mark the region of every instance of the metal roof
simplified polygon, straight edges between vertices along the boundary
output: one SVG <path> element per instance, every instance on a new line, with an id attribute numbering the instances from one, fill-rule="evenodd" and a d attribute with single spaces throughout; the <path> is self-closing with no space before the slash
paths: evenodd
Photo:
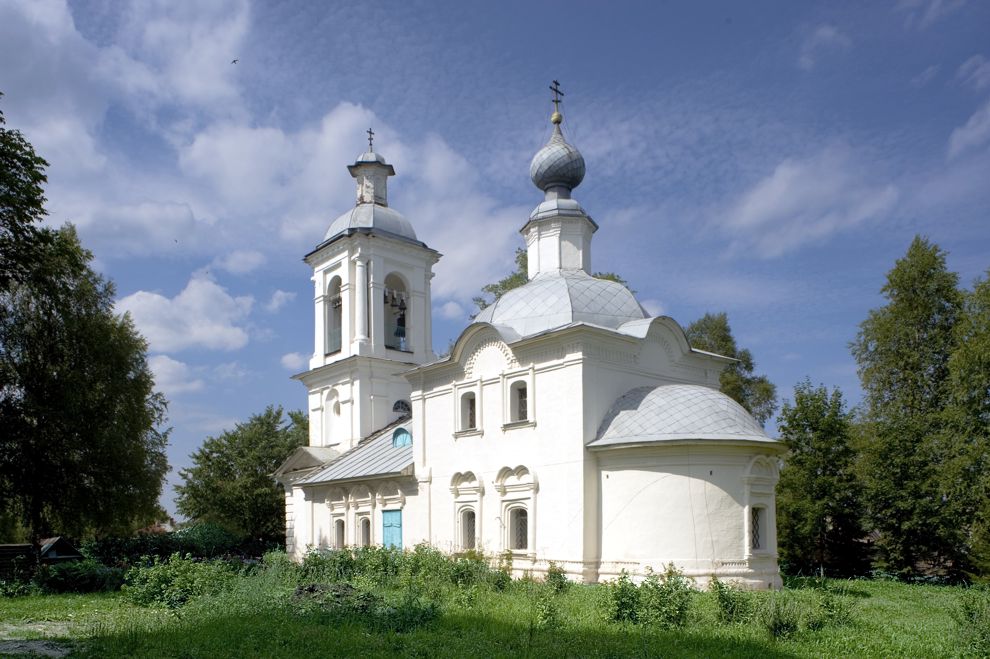
<path id="1" fill-rule="evenodd" d="M 701 440 L 734 440 L 778 443 L 768 436 L 756 420 L 738 403 L 723 393 L 705 386 L 678 384 L 640 387 L 631 390 L 616 400 L 600 427 L 596 439 L 589 443 L 588 447 L 597 447 L 670 441 Z"/>
<path id="2" fill-rule="evenodd" d="M 411 432 L 411 424 L 408 419 L 401 422 L 389 425 L 363 441 L 317 472 L 300 480 L 298 484 L 306 485 L 326 483 L 335 481 L 377 477 L 399 474 L 412 467 L 414 459 L 411 445 L 396 447 L 392 445 L 393 435 L 396 430 L 401 429 Z"/>
<path id="3" fill-rule="evenodd" d="M 494 303 L 477 315 L 476 322 L 487 322 L 493 325 L 509 327 L 521 337 L 531 336 L 551 329 L 563 327 L 575 322 L 583 322 L 607 328 L 614 329 L 632 320 L 644 319 L 648 316 L 628 289 L 619 283 L 593 277 L 581 270 L 541 273 L 526 284 L 506 293 Z"/>
<path id="4" fill-rule="evenodd" d="M 349 229 L 362 228 L 381 231 L 399 236 L 410 240 L 417 241 L 415 232 L 410 222 L 400 213 L 389 207 L 374 203 L 362 203 L 347 211 L 337 218 L 330 226 L 325 235 L 324 240 L 328 240 Z"/>

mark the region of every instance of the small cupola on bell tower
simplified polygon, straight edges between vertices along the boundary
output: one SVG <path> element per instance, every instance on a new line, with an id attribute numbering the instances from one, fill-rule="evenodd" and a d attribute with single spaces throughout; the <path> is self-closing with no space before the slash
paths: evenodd
<path id="1" fill-rule="evenodd" d="M 387 192 L 387 178 L 396 174 L 393 166 L 387 163 L 382 155 L 374 151 L 373 146 L 374 133 L 369 127 L 368 132 L 369 150 L 359 156 L 355 163 L 348 166 L 348 170 L 357 183 L 357 205 L 368 204 L 376 204 L 384 207 L 388 207 Z"/>
<path id="2" fill-rule="evenodd" d="M 554 110 L 550 118 L 554 130 L 548 143 L 535 154 L 531 162 L 530 175 L 533 182 L 545 195 L 544 201 L 533 210 L 527 223 L 521 231 L 527 243 L 528 275 L 531 280 L 540 274 L 582 270 L 587 274 L 591 274 L 591 238 L 597 227 L 578 202 L 572 198 L 572 192 L 583 180 L 585 173 L 585 161 L 579 150 L 565 140 L 561 127 L 563 117 L 559 107 L 564 95 L 555 79 L 552 86 Z"/>

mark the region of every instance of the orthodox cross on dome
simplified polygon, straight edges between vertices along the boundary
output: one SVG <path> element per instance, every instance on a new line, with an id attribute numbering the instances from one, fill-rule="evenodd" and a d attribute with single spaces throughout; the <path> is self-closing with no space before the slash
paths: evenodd
<path id="1" fill-rule="evenodd" d="M 370 128 L 366 131 L 368 133 L 369 151 L 369 152 L 373 152 L 373 141 L 375 133 L 373 132 L 372 128 L 368 127 Z"/>
<path id="2" fill-rule="evenodd" d="M 551 119 L 552 123 L 557 124 L 561 123 L 562 119 L 562 115 L 559 111 L 559 105 L 562 101 L 562 97 L 566 94 L 560 89 L 560 82 L 554 79 L 550 88 L 554 95 L 553 102 L 555 109 Z"/>

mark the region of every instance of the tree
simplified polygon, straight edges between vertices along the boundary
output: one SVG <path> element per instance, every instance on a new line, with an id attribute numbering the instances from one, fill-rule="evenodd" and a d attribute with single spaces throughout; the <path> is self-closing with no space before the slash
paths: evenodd
<path id="1" fill-rule="evenodd" d="M 944 431 L 945 411 L 950 401 L 949 362 L 957 343 L 955 327 L 963 305 L 957 276 L 946 269 L 945 253 L 924 238 L 915 237 L 905 256 L 897 261 L 881 291 L 888 303 L 869 312 L 851 346 L 865 395 L 865 413 L 861 451 L 861 473 L 866 493 L 868 521 L 877 533 L 881 566 L 905 574 L 915 573 L 923 562 L 933 569 L 954 569 L 960 557 L 959 499 L 953 499 L 942 481 L 945 465 L 952 461 L 953 446 Z"/>
<path id="2" fill-rule="evenodd" d="M 514 257 L 516 265 L 516 270 L 497 282 L 488 284 L 482 287 L 483 294 L 472 299 L 473 303 L 477 306 L 479 312 L 492 304 L 509 291 L 525 284 L 529 281 L 528 270 L 528 252 L 522 248 L 517 248 Z M 609 272 L 599 272 L 592 275 L 597 278 L 609 280 L 628 286 L 627 282 L 617 274 Z"/>
<path id="3" fill-rule="evenodd" d="M 167 432 L 158 429 L 165 419 L 166 401 L 157 393 L 146 358 L 146 344 L 128 317 L 113 313 L 114 285 L 90 269 L 92 255 L 82 247 L 71 225 L 55 230 L 37 226 L 45 214 L 43 190 L 45 164 L 19 132 L 6 129 L 0 114 L 0 429 L 0 504 L 9 529 L 13 517 L 34 540 L 57 531 L 74 535 L 122 532 L 147 524 L 162 513 L 158 500 L 168 467 L 165 452 Z"/>
<path id="4" fill-rule="evenodd" d="M 754 375 L 755 363 L 749 349 L 739 349 L 732 334 L 726 312 L 716 314 L 708 313 L 692 323 L 684 330 L 692 347 L 733 358 L 738 361 L 726 367 L 722 372 L 720 378 L 721 391 L 738 402 L 762 424 L 770 418 L 776 408 L 776 388 L 767 377 Z"/>
<path id="5" fill-rule="evenodd" d="M 944 443 L 952 448 L 942 478 L 943 485 L 962 510 L 959 521 L 964 530 L 963 542 L 968 549 L 965 569 L 972 574 L 990 575 L 990 271 L 987 277 L 974 283 L 973 291 L 965 293 L 962 312 L 955 326 L 956 346 L 949 359 L 948 369 L 950 402 L 945 414 Z"/>
<path id="6" fill-rule="evenodd" d="M 168 467 L 165 452 L 168 433 L 158 430 L 165 418 L 166 402 L 154 389 L 154 380 L 146 359 L 147 346 L 129 317 L 113 313 L 114 286 L 88 267 L 93 256 L 79 244 L 74 228 L 67 226 L 57 231 L 41 229 L 34 249 L 35 261 L 21 284 L 12 280 L 0 292 L 0 428 L 0 487 L 8 510 L 14 509 L 35 538 L 57 531 L 68 534 L 123 532 L 149 523 L 163 512 L 157 503 Z"/>
<path id="7" fill-rule="evenodd" d="M 308 420 L 302 412 L 288 412 L 288 423 L 284 420 L 282 407 L 270 407 L 217 437 L 209 437 L 192 456 L 193 466 L 179 471 L 184 484 L 176 486 L 178 511 L 194 520 L 215 523 L 246 538 L 284 542 L 284 496 L 281 488 L 272 478 L 273 473 L 295 449 L 308 443 Z"/>
<path id="8" fill-rule="evenodd" d="M 831 393 L 823 386 L 813 387 L 808 379 L 795 386 L 793 404 L 784 402 L 778 421 L 780 436 L 788 450 L 777 488 L 777 502 L 780 556 L 793 570 L 807 574 L 822 569 L 833 575 L 860 574 L 866 566 L 863 540 L 861 488 L 855 473 L 855 453 L 851 444 L 851 415 L 847 410 L 840 390 L 834 388 Z"/>

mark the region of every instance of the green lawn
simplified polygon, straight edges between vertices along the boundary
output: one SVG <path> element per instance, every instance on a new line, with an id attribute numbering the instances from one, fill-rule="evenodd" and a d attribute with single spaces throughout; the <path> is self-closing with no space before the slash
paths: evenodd
<path id="1" fill-rule="evenodd" d="M 122 594 L 30 596 L 0 600 L 0 638 L 53 638 L 72 642 L 73 657 L 299 657 L 314 656 L 531 657 L 718 656 L 751 657 L 946 657 L 967 655 L 961 631 L 954 618 L 963 588 L 904 584 L 887 581 L 829 582 L 836 598 L 850 612 L 849 621 L 812 630 L 803 625 L 792 636 L 776 641 L 753 619 L 731 624 L 719 623 L 713 598 L 701 592 L 692 596 L 688 624 L 680 629 L 662 630 L 629 623 L 606 623 L 600 618 L 597 587 L 573 586 L 557 596 L 558 622 L 547 628 L 536 628 L 538 585 L 515 582 L 503 593 L 482 585 L 467 589 L 450 586 L 438 587 L 426 598 L 439 603 L 439 615 L 429 621 L 411 624 L 409 631 L 399 632 L 349 616 L 343 618 L 317 606 L 301 607 L 293 597 L 294 583 L 261 575 L 237 578 L 231 591 L 200 598 L 174 610 L 133 605 Z M 810 612 L 820 600 L 820 592 L 810 587 L 789 588 L 786 595 Z M 388 600 L 396 603 L 404 591 L 376 589 Z"/>

